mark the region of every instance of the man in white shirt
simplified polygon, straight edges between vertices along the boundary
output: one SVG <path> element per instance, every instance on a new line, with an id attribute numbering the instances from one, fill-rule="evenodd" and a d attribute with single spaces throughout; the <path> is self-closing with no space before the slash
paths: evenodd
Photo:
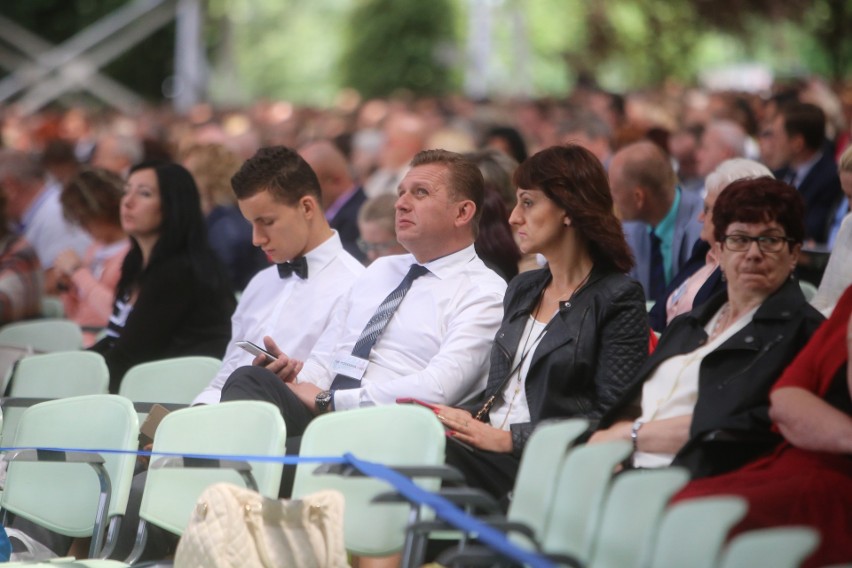
<path id="1" fill-rule="evenodd" d="M 353 286 L 304 365 L 270 341 L 265 345 L 278 359 L 264 368 L 257 366 L 238 369 L 223 387 L 222 400 L 252 399 L 269 401 L 279 406 L 287 424 L 288 436 L 299 436 L 316 413 L 380 404 L 391 404 L 403 397 L 418 398 L 430 403 L 457 404 L 470 399 L 484 389 L 491 343 L 501 321 L 505 283 L 478 258 L 473 248 L 485 188 L 476 165 L 459 155 L 441 150 L 429 150 L 417 154 L 399 187 L 396 208 L 397 239 L 411 254 L 386 257 L 376 260 Z M 412 265 L 425 267 L 395 307 L 382 311 L 412 269 Z M 379 312 L 390 313 L 364 354 L 359 351 Z"/>
<path id="2" fill-rule="evenodd" d="M 364 272 L 364 267 L 343 248 L 338 234 L 330 228 L 322 209 L 319 182 L 313 170 L 294 150 L 281 146 L 261 148 L 233 177 L 232 184 L 241 211 L 253 227 L 253 244 L 261 248 L 276 263 L 255 275 L 244 290 L 232 319 L 232 334 L 220 370 L 209 386 L 196 397 L 194 404 L 218 403 L 223 385 L 232 372 L 239 367 L 250 364 L 255 357 L 237 346 L 236 341 L 247 340 L 262 346 L 264 336 L 274 337 L 280 348 L 299 360 L 307 358 L 333 314 L 341 309 L 339 305 L 354 280 Z M 294 270 L 294 262 L 306 266 L 306 275 L 300 274 L 301 268 Z"/>
<path id="3" fill-rule="evenodd" d="M 45 292 L 54 294 L 57 290 L 57 275 L 53 265 L 58 253 L 71 248 L 82 258 L 92 240 L 83 230 L 67 221 L 64 217 L 60 200 L 61 187 L 58 182 L 49 182 L 43 167 L 34 156 L 14 150 L 1 150 L 0 155 L 0 188 L 4 192 L 7 202 L 6 208 L 9 218 L 18 223 L 18 230 L 33 247 L 45 272 Z"/>

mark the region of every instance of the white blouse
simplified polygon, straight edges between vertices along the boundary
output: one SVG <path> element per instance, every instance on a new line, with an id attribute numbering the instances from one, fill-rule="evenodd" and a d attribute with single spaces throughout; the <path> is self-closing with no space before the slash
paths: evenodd
<path id="1" fill-rule="evenodd" d="M 697 400 L 699 372 L 702 359 L 750 323 L 759 305 L 743 315 L 719 335 L 690 353 L 671 357 L 660 364 L 643 386 L 641 401 L 642 413 L 639 420 L 646 423 L 651 421 L 677 417 L 692 414 Z M 641 468 L 653 468 L 669 466 L 674 458 L 674 454 L 636 452 L 633 457 L 633 466 Z M 724 309 L 720 309 L 706 324 L 705 329 L 709 338 Z"/>

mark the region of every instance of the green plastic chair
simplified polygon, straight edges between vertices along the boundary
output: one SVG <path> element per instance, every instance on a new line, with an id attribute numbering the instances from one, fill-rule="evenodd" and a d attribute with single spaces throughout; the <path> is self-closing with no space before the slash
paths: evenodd
<path id="1" fill-rule="evenodd" d="M 559 471 L 566 454 L 573 453 L 574 442 L 588 429 L 589 423 L 583 419 L 550 420 L 536 428 L 525 445 L 512 493 L 512 497 L 505 518 L 489 516 L 482 519 L 495 525 L 510 526 L 509 538 L 519 546 L 531 549 L 535 547 L 535 539 L 543 537 L 548 517 L 547 513 L 553 506 Z M 431 523 L 427 521 L 416 528 L 417 535 L 414 539 L 414 551 L 409 559 L 404 559 L 407 566 L 421 566 L 425 544 L 424 539 L 441 540 L 459 540 L 459 545 L 449 553 L 457 556 L 460 562 L 467 561 L 471 552 L 479 557 L 490 554 L 483 547 L 467 545 L 467 539 L 477 535 L 463 535 L 445 523 Z M 468 498 L 454 490 L 451 497 L 446 489 L 442 493 L 473 514 L 479 513 L 478 507 L 481 493 L 473 489 Z M 515 523 L 523 525 L 525 529 L 522 534 L 516 530 Z M 489 503 L 491 509 L 499 510 L 499 503 Z M 428 510 L 423 519 L 430 519 L 434 516 Z M 439 526 L 447 530 L 435 530 Z"/>
<path id="2" fill-rule="evenodd" d="M 362 459 L 392 466 L 436 466 L 444 463 L 445 434 L 442 426 L 432 410 L 412 405 L 387 405 L 330 413 L 318 417 L 309 424 L 303 435 L 300 451 L 300 456 L 338 456 L 349 452 Z M 322 489 L 336 489 L 344 494 L 346 502 L 344 517 L 345 544 L 350 553 L 365 556 L 384 556 L 400 551 L 403 545 L 410 509 L 407 504 L 370 503 L 376 495 L 392 488 L 385 482 L 364 477 L 348 477 L 315 473 L 318 464 L 298 464 L 292 496 L 297 498 Z M 440 483 L 436 478 L 415 480 L 428 490 L 437 490 Z"/>
<path id="3" fill-rule="evenodd" d="M 97 353 L 85 351 L 69 351 L 29 356 L 20 360 L 12 381 L 10 393 L 12 398 L 3 401 L 3 425 L 0 443 L 4 447 L 9 447 L 15 443 L 15 434 L 18 422 L 25 409 L 36 402 L 28 399 L 57 399 L 81 395 L 104 394 L 108 393 L 109 373 L 103 357 Z"/>
<path id="4" fill-rule="evenodd" d="M 818 546 L 820 538 L 818 533 L 814 528 L 803 526 L 778 527 L 754 530 L 743 533 L 734 538 L 723 553 L 719 568 L 753 568 L 757 566 L 770 566 L 774 568 L 796 568 Z"/>
<path id="5" fill-rule="evenodd" d="M 651 564 L 655 568 L 681 568 L 685 566 L 692 568 L 716 568 L 724 543 L 731 528 L 744 517 L 748 507 L 747 503 L 743 498 L 732 496 L 720 496 L 693 499 L 676 503 L 666 511 L 660 524 Z"/>
<path id="6" fill-rule="evenodd" d="M 105 524 L 109 523 L 108 544 L 116 534 L 118 520 L 126 508 L 136 457 L 132 454 L 106 454 L 70 453 L 58 458 L 31 451 L 13 451 L 8 453 L 9 463 L 5 486 L 0 503 L 3 509 L 63 535 L 78 537 L 93 536 L 89 555 L 97 555 L 102 548 Z M 39 447 L 132 450 L 137 448 L 138 422 L 132 403 L 122 397 L 101 394 L 69 398 L 41 403 L 27 409 L 21 417 L 16 440 L 21 447 Z M 105 483 L 96 473 L 102 464 Z"/>
<path id="7" fill-rule="evenodd" d="M 549 511 L 545 530 L 541 538 L 541 549 L 547 553 L 572 557 L 583 563 L 588 562 L 599 522 L 600 512 L 611 485 L 615 468 L 629 456 L 632 450 L 632 445 L 624 440 L 579 446 L 568 454 L 559 468 L 555 488 L 550 497 L 550 504 L 540 511 Z"/>
<path id="8" fill-rule="evenodd" d="M 688 472 L 681 468 L 663 468 L 655 470 L 650 469 L 625 471 L 614 478 L 612 486 L 601 514 L 601 520 L 588 566 L 592 568 L 637 568 L 645 566 L 650 556 L 658 524 L 668 501 L 688 480 Z"/>
<path id="9" fill-rule="evenodd" d="M 152 403 L 189 405 L 202 390 L 207 387 L 221 367 L 221 360 L 212 357 L 200 356 L 184 356 L 137 364 L 129 369 L 122 380 L 119 389 L 119 394 L 137 403 Z M 148 412 L 139 412 L 140 423 L 143 423 Z"/>
<path id="10" fill-rule="evenodd" d="M 153 452 L 238 455 L 237 454 L 279 456 L 285 454 L 286 428 L 278 408 L 269 403 L 256 401 L 234 401 L 215 405 L 200 406 L 177 410 L 164 417 L 156 432 L 153 447 Z M 154 455 L 148 472 L 139 513 L 141 521 L 135 546 L 126 562 L 133 564 L 142 553 L 147 537 L 147 522 L 178 535 L 182 534 L 188 524 L 198 498 L 205 488 L 214 483 L 225 482 L 251 487 L 245 476 L 234 469 L 240 464 L 231 462 L 205 463 L 193 468 L 190 462 L 175 458 L 158 458 Z M 256 489 L 264 496 L 277 499 L 282 472 L 282 463 L 248 461 Z"/>
<path id="11" fill-rule="evenodd" d="M 547 516 L 542 512 L 551 510 L 561 464 L 577 439 L 588 429 L 588 421 L 580 419 L 548 422 L 541 425 L 534 431 L 524 448 L 507 514 L 508 521 L 524 523 L 536 536 L 544 533 Z"/>
<path id="12" fill-rule="evenodd" d="M 83 335 L 80 326 L 71 320 L 60 318 L 47 318 L 7 324 L 0 329 L 0 344 L 8 344 L 32 347 L 37 352 L 47 353 L 61 351 L 73 351 L 82 349 L 83 343 Z"/>
<path id="13" fill-rule="evenodd" d="M 199 356 L 184 356 L 138 364 L 129 369 L 123 378 L 118 393 L 135 402 L 148 402 L 190 404 L 201 391 L 206 388 L 221 367 L 222 361 L 213 357 Z"/>
<path id="14" fill-rule="evenodd" d="M 61 319 L 65 317 L 65 309 L 61 297 L 53 295 L 44 295 L 42 298 L 42 315 L 47 318 Z"/>

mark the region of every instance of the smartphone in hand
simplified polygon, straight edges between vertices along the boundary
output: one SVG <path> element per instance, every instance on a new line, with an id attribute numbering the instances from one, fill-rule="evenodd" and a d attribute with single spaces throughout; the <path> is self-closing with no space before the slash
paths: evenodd
<path id="1" fill-rule="evenodd" d="M 278 358 L 263 348 L 257 345 L 252 342 L 245 340 L 235 342 L 237 346 L 256 356 L 265 356 L 266 361 L 269 362 L 275 361 Z"/>

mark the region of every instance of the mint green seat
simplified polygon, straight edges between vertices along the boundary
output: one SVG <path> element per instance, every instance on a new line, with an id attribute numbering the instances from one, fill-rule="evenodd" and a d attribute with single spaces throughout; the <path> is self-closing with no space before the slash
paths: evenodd
<path id="1" fill-rule="evenodd" d="M 331 413 L 319 416 L 309 424 L 302 438 L 300 456 L 339 456 L 349 452 L 361 459 L 392 466 L 432 466 L 444 464 L 445 436 L 442 425 L 431 410 L 413 405 L 387 405 Z M 345 495 L 344 529 L 346 546 L 350 553 L 365 556 L 381 556 L 398 552 L 402 548 L 410 509 L 407 504 L 371 503 L 375 496 L 392 488 L 385 482 L 364 477 L 349 477 L 314 473 L 319 464 L 303 463 L 297 467 L 292 497 L 297 498 L 322 489 L 336 489 Z M 440 482 L 436 479 L 416 480 L 425 489 L 437 490 Z"/>
<path id="2" fill-rule="evenodd" d="M 812 528 L 804 526 L 778 527 L 754 530 L 739 534 L 730 543 L 723 553 L 719 568 L 753 568 L 759 566 L 765 566 L 775 568 L 796 568 L 818 546 L 820 538 L 818 532 Z"/>
<path id="3" fill-rule="evenodd" d="M 548 554 L 558 554 L 572 557 L 584 563 L 588 562 L 600 520 L 601 510 L 610 489 L 615 468 L 629 456 L 632 450 L 631 444 L 623 441 L 609 442 L 579 446 L 568 454 L 557 469 L 555 489 L 551 494 L 548 506 L 541 511 L 548 511 L 546 527 L 540 538 L 541 549 Z"/>
<path id="4" fill-rule="evenodd" d="M 618 474 L 614 479 L 600 517 L 600 524 L 588 565 L 589 568 L 638 568 L 646 565 L 650 557 L 658 525 L 668 501 L 688 480 L 688 473 L 685 469 L 671 467 L 658 469 L 631 470 Z"/>
<path id="5" fill-rule="evenodd" d="M 0 443 L 4 447 L 8 447 L 15 443 L 15 433 L 18 421 L 26 406 L 18 406 L 15 398 L 57 399 L 74 396 L 97 394 L 104 394 L 108 393 L 109 373 L 103 357 L 97 353 L 85 351 L 69 351 L 28 356 L 20 360 L 12 381 L 10 393 L 12 399 L 5 402 L 3 410 L 3 427 Z"/>
<path id="6" fill-rule="evenodd" d="M 685 566 L 692 568 L 716 568 L 724 543 L 731 528 L 744 517 L 748 507 L 747 503 L 743 498 L 732 496 L 718 496 L 692 499 L 675 503 L 666 511 L 660 524 L 651 563 L 654 568 L 681 568 Z"/>
<path id="7" fill-rule="evenodd" d="M 557 485 L 560 467 L 575 442 L 588 428 L 588 421 L 580 419 L 546 422 L 535 429 L 524 448 L 507 513 L 508 520 L 525 524 L 535 535 L 542 535 L 548 516 L 542 513 L 550 510 L 554 501 L 554 491 Z"/>
<path id="8" fill-rule="evenodd" d="M 208 454 L 281 456 L 285 453 L 286 429 L 279 410 L 272 404 L 255 401 L 234 401 L 221 404 L 180 409 L 169 414 L 161 421 L 155 435 L 153 452 Z M 227 467 L 181 467 L 188 464 L 174 458 L 158 458 L 154 455 L 148 472 L 139 513 L 141 520 L 135 547 L 127 561 L 131 564 L 136 561 L 144 548 L 147 522 L 179 535 L 185 530 L 198 498 L 205 488 L 214 483 L 228 482 L 244 486 L 248 484 L 238 472 Z M 278 498 L 283 464 L 270 462 L 249 462 L 257 490 L 266 497 Z M 180 467 L 167 467 L 173 463 Z"/>
<path id="9" fill-rule="evenodd" d="M 122 379 L 118 393 L 137 403 L 165 403 L 189 405 L 202 390 L 207 387 L 221 366 L 221 360 L 205 356 L 184 356 L 137 364 L 130 368 Z M 139 419 L 142 424 L 148 412 L 139 412 Z"/>
<path id="10" fill-rule="evenodd" d="M 274 456 L 283 455 L 286 436 L 285 424 L 278 408 L 266 402 L 250 401 L 234 401 L 221 404 L 180 409 L 169 414 L 161 421 L 154 438 L 154 452 L 190 454 L 259 455 Z M 230 467 L 235 463 L 210 463 L 194 465 L 190 462 L 174 457 L 158 457 L 154 455 L 148 472 L 139 513 L 140 521 L 136 542 L 126 562 L 100 559 L 78 561 L 61 565 L 94 568 L 119 568 L 134 564 L 142 553 L 147 539 L 147 524 L 151 523 L 178 535 L 183 533 L 195 509 L 198 498 L 205 488 L 213 483 L 224 482 L 247 486 L 245 477 Z M 279 490 L 282 467 L 281 463 L 263 462 L 249 462 L 251 475 L 258 491 L 266 497 L 277 498 Z"/>
<path id="11" fill-rule="evenodd" d="M 119 389 L 119 394 L 135 402 L 150 402 L 184 404 L 190 404 L 201 391 L 206 388 L 221 366 L 221 360 L 212 357 L 200 356 L 184 356 L 137 364 L 129 369 L 122 380 Z"/>
<path id="12" fill-rule="evenodd" d="M 71 454 L 64 460 L 28 461 L 45 457 L 34 452 L 14 451 L 8 454 L 9 462 L 5 487 L 0 502 L 4 511 L 9 511 L 60 534 L 76 537 L 94 536 L 89 553 L 95 555 L 101 550 L 106 522 L 110 524 L 108 543 L 113 538 L 118 520 L 126 508 L 136 457 L 132 454 L 103 454 L 103 469 L 109 480 L 105 488 L 92 468 L 99 469 L 95 462 L 96 454 Z M 85 448 L 98 449 L 135 450 L 137 446 L 138 422 L 132 403 L 122 397 L 100 394 L 75 397 L 41 403 L 26 409 L 20 419 L 16 440 L 21 447 Z"/>
<path id="13" fill-rule="evenodd" d="M 80 326 L 76 323 L 70 320 L 62 318 L 45 318 L 36 320 L 11 323 L 0 328 L 0 344 L 8 344 L 32 347 L 34 351 L 44 353 L 60 351 L 71 351 L 83 349 L 83 335 Z"/>

